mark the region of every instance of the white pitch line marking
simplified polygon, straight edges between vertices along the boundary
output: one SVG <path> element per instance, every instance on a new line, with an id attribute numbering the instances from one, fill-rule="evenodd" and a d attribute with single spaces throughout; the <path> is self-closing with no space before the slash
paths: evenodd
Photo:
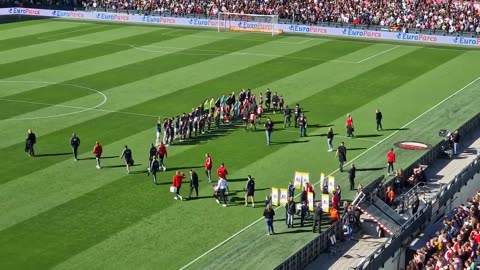
<path id="1" fill-rule="evenodd" d="M 56 107 L 69 108 L 82 110 L 87 111 L 98 111 L 111 113 L 115 113 L 133 115 L 151 117 L 160 117 L 157 115 L 146 114 L 138 113 L 128 112 L 112 110 L 93 108 L 78 106 L 74 106 L 58 104 L 45 103 L 41 102 L 34 102 L 19 100 L 0 98 L 0 101 L 12 102 L 30 104 L 48 106 Z M 14 118 L 10 119 L 2 119 L 5 120 L 25 120 L 25 118 L 17 119 Z"/>
<path id="2" fill-rule="evenodd" d="M 55 34 L 49 35 L 38 37 L 38 39 L 51 40 L 53 39 L 49 39 L 49 37 L 61 35 L 72 33 L 74 33 L 88 30 L 100 28 L 108 26 L 106 25 L 98 25 L 100 26 L 96 26 L 88 28 L 80 29 L 69 31 L 64 32 Z M 53 40 L 55 40 L 54 38 Z"/>
<path id="3" fill-rule="evenodd" d="M 351 163 L 367 153 L 405 128 L 439 106 L 448 100 L 461 92 L 473 84 L 480 80 L 480 76 L 441 101 L 426 111 L 410 121 L 403 126 L 398 130 L 395 131 L 383 139 L 379 141 L 374 145 L 364 151 L 345 164 L 346 165 Z M 263 220 L 263 217 L 256 220 L 236 233 L 226 239 L 212 248 L 207 251 L 178 270 L 183 270 L 187 268 L 210 253 L 234 238 L 241 233 L 245 231 L 259 222 Z M 326 175 L 332 175 L 339 171 L 339 169 L 337 169 Z M 274 209 L 277 210 L 283 206 L 280 206 Z M 315 185 L 319 184 L 319 181 L 313 184 Z M 297 194 L 296 198 L 301 194 Z"/>
<path id="4" fill-rule="evenodd" d="M 369 60 L 378 56 L 382 55 L 391 51 L 400 47 L 401 46 L 396 46 L 391 48 L 376 54 L 364 59 L 357 62 L 355 63 L 359 64 Z"/>

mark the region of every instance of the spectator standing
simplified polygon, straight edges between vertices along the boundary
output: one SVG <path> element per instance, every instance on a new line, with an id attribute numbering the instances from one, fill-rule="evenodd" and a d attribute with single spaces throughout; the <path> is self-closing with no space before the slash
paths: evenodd
<path id="1" fill-rule="evenodd" d="M 460 139 L 460 135 L 457 129 L 452 135 L 453 149 L 453 153 L 454 155 L 458 155 L 459 153 Z"/>
<path id="2" fill-rule="evenodd" d="M 264 125 L 266 134 L 267 144 L 268 145 L 272 144 L 271 143 L 271 135 L 273 131 L 273 128 L 274 124 L 268 116 L 267 120 Z"/>
<path id="3" fill-rule="evenodd" d="M 415 214 L 417 211 L 419 207 L 420 201 L 418 196 L 416 192 L 413 193 L 412 204 L 412 215 L 416 215 Z"/>
<path id="4" fill-rule="evenodd" d="M 344 144 L 344 142 L 341 142 L 341 145 L 337 148 L 336 157 L 338 158 L 339 162 L 339 168 L 340 172 L 343 172 L 343 168 L 344 164 L 347 160 L 346 153 L 347 155 L 347 150 Z"/>
<path id="5" fill-rule="evenodd" d="M 161 167 L 162 171 L 166 171 L 166 167 L 164 165 L 164 158 L 165 160 L 168 156 L 167 149 L 166 150 L 166 145 L 162 142 L 161 142 L 157 149 L 158 157 L 160 165 L 160 169 Z"/>
<path id="6" fill-rule="evenodd" d="M 275 213 L 274 209 L 273 209 L 271 204 L 267 204 L 267 205 L 264 211 L 263 215 L 265 219 L 266 223 L 267 231 L 267 235 L 275 234 L 274 233 L 274 229 L 273 224 Z"/>
<path id="7" fill-rule="evenodd" d="M 97 141 L 93 149 L 93 153 L 95 157 L 96 161 L 96 168 L 99 169 L 101 168 L 100 162 L 101 156 L 103 152 L 103 149 L 99 142 Z"/>
<path id="8" fill-rule="evenodd" d="M 387 205 L 392 206 L 393 202 L 394 202 L 395 194 L 393 188 L 390 186 L 388 186 L 386 191 L 385 194 L 385 201 Z"/>
<path id="9" fill-rule="evenodd" d="M 185 174 L 179 171 L 176 171 L 176 173 L 173 177 L 173 181 L 172 186 L 176 188 L 174 200 L 183 200 L 183 198 L 180 194 L 180 190 L 182 185 L 182 181 L 185 177 Z"/>
<path id="10" fill-rule="evenodd" d="M 394 168 L 394 164 L 396 161 L 396 155 L 392 147 L 389 152 L 387 154 L 387 164 L 388 162 L 387 171 L 388 175 L 394 174 L 395 172 Z"/>
<path id="11" fill-rule="evenodd" d="M 351 167 L 348 172 L 348 177 L 350 185 L 350 190 L 355 190 L 355 185 L 354 181 L 356 176 L 356 168 L 353 162 L 351 165 Z"/>
<path id="12" fill-rule="evenodd" d="M 293 228 L 293 221 L 296 210 L 296 206 L 292 196 L 291 198 L 290 196 L 286 205 L 287 219 L 287 227 L 289 228 Z"/>
<path id="13" fill-rule="evenodd" d="M 323 210 L 320 202 L 317 202 L 314 211 L 314 221 L 312 231 L 314 234 L 318 225 L 318 232 L 320 235 L 321 231 L 321 225 L 323 213 Z"/>
<path id="14" fill-rule="evenodd" d="M 254 178 L 251 177 L 251 175 L 248 175 L 245 189 L 246 193 L 245 198 L 245 207 L 249 206 L 248 205 L 248 198 L 250 198 L 251 199 L 252 207 L 255 208 L 255 201 L 254 197 L 255 187 L 255 183 Z"/>
<path id="15" fill-rule="evenodd" d="M 80 145 L 80 138 L 74 133 L 73 132 L 70 142 L 70 144 L 72 148 L 74 160 L 77 161 L 78 159 L 78 149 Z"/>
<path id="16" fill-rule="evenodd" d="M 198 198 L 198 193 L 199 181 L 198 174 L 192 169 L 190 169 L 190 189 L 188 198 L 191 198 L 191 196 L 194 189 L 196 193 L 196 198 Z"/>
<path id="17" fill-rule="evenodd" d="M 383 116 L 379 109 L 377 109 L 376 112 L 376 130 L 378 131 L 383 129 L 382 124 L 382 120 Z"/>
<path id="18" fill-rule="evenodd" d="M 340 198 L 338 194 L 334 191 L 332 191 L 332 208 L 336 208 L 337 210 L 340 209 Z"/>
<path id="19" fill-rule="evenodd" d="M 228 171 L 224 164 L 225 163 L 221 163 L 221 165 L 217 170 L 217 176 L 222 179 L 227 179 Z"/>
<path id="20" fill-rule="evenodd" d="M 340 202 L 341 198 L 342 193 L 340 185 L 337 185 L 335 189 L 335 194 L 338 195 L 338 198 Z M 346 210 L 345 208 L 344 210 Z"/>
<path id="21" fill-rule="evenodd" d="M 227 207 L 227 195 L 226 195 L 228 192 L 228 184 L 226 179 L 224 178 L 219 178 L 217 186 L 217 194 L 218 196 L 217 203 L 223 202 L 223 207 Z"/>
<path id="22" fill-rule="evenodd" d="M 331 126 L 328 130 L 327 134 L 327 138 L 328 152 L 332 152 L 333 150 L 333 144 L 334 134 L 333 129 Z"/>
<path id="23" fill-rule="evenodd" d="M 158 160 L 156 155 L 151 158 L 153 158 L 150 164 L 149 171 L 150 175 L 151 173 L 153 178 L 153 183 L 156 185 L 158 185 L 157 179 L 156 175 L 159 170 L 160 166 L 160 164 Z"/>
<path id="24" fill-rule="evenodd" d="M 286 126 L 290 127 L 291 123 L 291 116 L 292 112 L 290 108 L 289 108 L 287 104 L 285 107 L 284 114 L 284 128 L 288 127 Z"/>
<path id="25" fill-rule="evenodd" d="M 125 161 L 127 173 L 128 175 L 130 172 L 130 166 L 133 166 L 134 163 L 133 156 L 131 149 L 130 150 L 126 144 L 124 148 L 124 149 L 121 154 L 120 159 L 124 159 Z"/>
<path id="26" fill-rule="evenodd" d="M 210 157 L 209 153 L 206 153 L 205 166 L 205 172 L 208 178 L 208 181 L 210 184 L 211 180 L 211 172 L 213 164 L 211 156 Z"/>
<path id="27" fill-rule="evenodd" d="M 31 129 L 28 129 L 27 133 L 25 151 L 30 155 L 28 156 L 33 157 L 35 156 L 34 147 L 35 143 L 36 145 L 36 136 Z"/>
<path id="28" fill-rule="evenodd" d="M 346 125 L 345 124 L 347 131 L 347 137 L 353 138 L 354 136 L 354 125 L 352 116 L 349 114 L 347 114 Z"/>
<path id="29" fill-rule="evenodd" d="M 307 196 L 309 192 L 313 194 L 313 199 L 315 202 L 315 191 L 314 186 L 309 183 L 306 183 L 305 190 L 307 192 Z M 308 199 L 307 200 L 308 202 Z"/>

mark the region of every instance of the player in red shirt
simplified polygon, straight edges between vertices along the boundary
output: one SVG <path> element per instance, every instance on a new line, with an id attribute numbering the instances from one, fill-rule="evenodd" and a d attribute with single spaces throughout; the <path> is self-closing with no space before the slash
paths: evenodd
<path id="1" fill-rule="evenodd" d="M 166 169 L 166 167 L 164 165 L 164 158 L 167 158 L 168 154 L 167 155 L 167 150 L 165 145 L 162 141 L 158 147 L 157 151 L 160 165 L 160 169 L 161 167 L 164 172 Z"/>
<path id="2" fill-rule="evenodd" d="M 394 174 L 395 173 L 394 168 L 394 164 L 396 161 L 396 156 L 392 148 L 387 154 L 387 164 L 388 162 L 387 171 L 388 175 Z"/>
<path id="3" fill-rule="evenodd" d="M 98 141 L 97 141 L 93 149 L 93 153 L 95 157 L 96 161 L 96 168 L 98 169 L 102 168 L 100 166 L 100 160 L 103 150 L 102 146 L 100 145 Z"/>
<path id="4" fill-rule="evenodd" d="M 353 119 L 349 113 L 347 116 L 346 125 L 345 125 L 347 129 L 347 136 L 353 138 L 354 136 L 354 128 Z"/>
<path id="5" fill-rule="evenodd" d="M 206 153 L 205 167 L 205 171 L 208 178 L 208 181 L 210 184 L 211 180 L 211 170 L 213 165 L 212 160 L 212 159 L 208 153 Z"/>
<path id="6" fill-rule="evenodd" d="M 180 194 L 180 189 L 182 185 L 182 181 L 185 177 L 185 174 L 179 171 L 177 171 L 175 175 L 173 177 L 173 181 L 172 186 L 176 188 L 176 193 L 174 199 L 177 200 L 183 200 L 183 198 Z"/>
<path id="7" fill-rule="evenodd" d="M 218 167 L 217 173 L 218 177 L 223 179 L 227 179 L 226 177 L 228 174 L 228 172 L 225 166 L 224 167 L 224 163 L 223 162 L 219 168 Z"/>

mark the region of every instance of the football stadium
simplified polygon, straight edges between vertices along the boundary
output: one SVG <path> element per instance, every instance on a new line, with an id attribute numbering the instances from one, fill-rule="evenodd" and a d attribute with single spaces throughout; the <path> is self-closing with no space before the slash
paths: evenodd
<path id="1" fill-rule="evenodd" d="M 480 2 L 435 0 L 371 1 L 248 1 L 160 0 L 16 1 L 0 0 L 0 172 L 0 269 L 267 269 L 290 270 L 336 269 L 471 270 L 480 268 L 480 70 Z"/>

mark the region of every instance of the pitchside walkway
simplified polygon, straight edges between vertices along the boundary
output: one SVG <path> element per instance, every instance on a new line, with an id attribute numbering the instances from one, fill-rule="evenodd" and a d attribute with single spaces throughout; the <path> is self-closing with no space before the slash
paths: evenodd
<path id="1" fill-rule="evenodd" d="M 355 234 L 351 241 L 341 242 L 336 253 L 323 253 L 314 261 L 305 268 L 307 270 L 339 269 L 352 269 L 367 257 L 388 238 L 380 238 L 376 237 L 375 223 L 369 221 L 365 215 L 361 215 L 361 219 L 364 218 L 361 231 Z M 474 133 L 469 135 L 468 137 L 464 135 L 462 146 L 463 153 L 451 159 L 440 159 L 428 167 L 426 173 L 428 181 L 427 188 L 423 194 L 419 194 L 421 198 L 428 199 L 438 192 L 441 187 L 449 182 L 467 166 L 476 156 L 480 148 L 480 129 L 477 129 Z"/>

